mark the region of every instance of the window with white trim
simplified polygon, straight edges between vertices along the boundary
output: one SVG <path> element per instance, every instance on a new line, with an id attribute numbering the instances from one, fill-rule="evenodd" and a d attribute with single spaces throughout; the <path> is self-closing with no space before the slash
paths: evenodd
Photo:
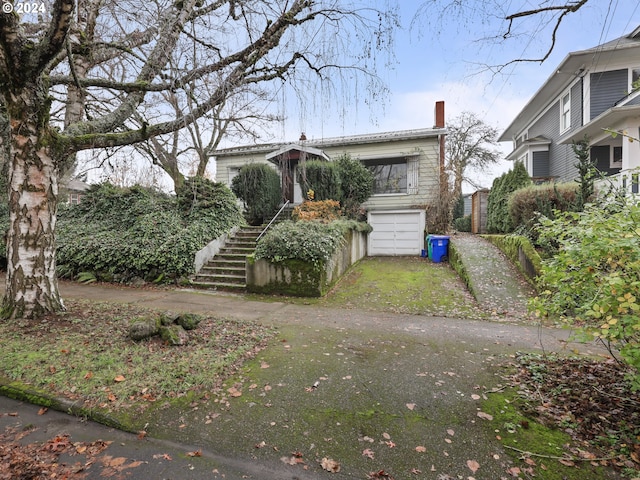
<path id="1" fill-rule="evenodd" d="M 373 195 L 385 194 L 407 193 L 407 160 L 404 158 L 396 158 L 392 159 L 387 159 L 365 160 L 364 165 L 374 174 L 374 182 Z"/>
<path id="2" fill-rule="evenodd" d="M 571 96 L 570 92 L 568 92 L 561 97 L 560 104 L 560 132 L 563 132 L 567 130 L 571 127 Z"/>
<path id="3" fill-rule="evenodd" d="M 622 146 L 612 146 L 611 151 L 610 168 L 622 168 Z"/>

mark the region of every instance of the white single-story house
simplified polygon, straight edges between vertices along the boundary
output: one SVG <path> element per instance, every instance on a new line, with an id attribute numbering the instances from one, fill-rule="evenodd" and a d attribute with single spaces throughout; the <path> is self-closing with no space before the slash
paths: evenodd
<path id="1" fill-rule="evenodd" d="M 368 221 L 373 228 L 368 240 L 368 255 L 419 255 L 424 246 L 425 227 L 426 223 L 425 206 L 439 201 L 442 170 L 444 161 L 444 141 L 446 133 L 444 118 L 444 102 L 437 102 L 435 110 L 435 126 L 430 128 L 307 140 L 304 134 L 298 142 L 285 144 L 268 144 L 238 147 L 218 150 L 211 153 L 216 161 L 217 180 L 230 186 L 233 178 L 243 166 L 249 163 L 266 163 L 280 171 L 283 185 L 283 202 L 287 200 L 294 204 L 303 202 L 303 193 L 296 179 L 296 170 L 301 159 L 322 159 L 330 161 L 346 154 L 359 160 L 373 172 L 375 177 L 374 193 L 363 206 L 367 211 Z"/>

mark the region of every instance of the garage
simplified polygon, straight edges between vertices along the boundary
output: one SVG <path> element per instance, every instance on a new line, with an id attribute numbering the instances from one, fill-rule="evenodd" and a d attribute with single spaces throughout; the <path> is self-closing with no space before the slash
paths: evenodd
<path id="1" fill-rule="evenodd" d="M 374 228 L 368 238 L 368 256 L 374 256 L 390 255 L 394 256 L 411 255 L 419 255 L 424 247 L 425 212 L 421 210 L 397 210 L 395 211 L 374 211 L 368 213 L 368 223 Z"/>

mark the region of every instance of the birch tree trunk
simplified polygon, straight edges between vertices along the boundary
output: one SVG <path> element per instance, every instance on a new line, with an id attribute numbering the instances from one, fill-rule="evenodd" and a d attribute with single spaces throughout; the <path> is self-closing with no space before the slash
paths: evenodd
<path id="1" fill-rule="evenodd" d="M 46 90 L 37 84 L 28 84 L 11 94 L 10 103 L 7 107 L 10 112 L 11 150 L 8 161 L 9 183 L 10 225 L 7 235 L 7 289 L 3 300 L 2 313 L 4 318 L 29 318 L 64 309 L 55 272 L 55 229 L 58 188 L 57 169 L 52 153 L 53 138 L 47 125 L 49 111 Z"/>

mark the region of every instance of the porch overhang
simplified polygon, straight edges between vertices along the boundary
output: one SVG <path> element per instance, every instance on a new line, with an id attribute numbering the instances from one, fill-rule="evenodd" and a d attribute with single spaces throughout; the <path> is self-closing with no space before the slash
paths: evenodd
<path id="1" fill-rule="evenodd" d="M 552 141 L 544 137 L 539 136 L 534 138 L 528 139 L 521 143 L 517 148 L 507 155 L 506 160 L 516 160 L 522 156 L 525 153 L 536 147 L 539 151 L 541 148 L 539 147 L 547 147 L 547 150 Z"/>
<path id="2" fill-rule="evenodd" d="M 558 144 L 570 144 L 580 142 L 587 136 L 591 144 L 596 143 L 611 135 L 610 130 L 616 131 L 624 126 L 625 121 L 629 119 L 634 119 L 637 123 L 640 119 L 640 105 L 629 105 L 615 106 L 607 110 L 587 124 L 570 132 L 562 137 L 558 140 Z"/>
<path id="3" fill-rule="evenodd" d="M 281 156 L 290 152 L 295 151 L 305 153 L 308 155 L 317 157 L 322 158 L 325 160 L 330 161 L 330 157 L 329 157 L 320 149 L 312 147 L 306 145 L 294 144 L 290 144 L 284 146 L 277 150 L 272 152 L 265 155 L 265 159 L 273 163 L 276 163 L 276 159 Z"/>

